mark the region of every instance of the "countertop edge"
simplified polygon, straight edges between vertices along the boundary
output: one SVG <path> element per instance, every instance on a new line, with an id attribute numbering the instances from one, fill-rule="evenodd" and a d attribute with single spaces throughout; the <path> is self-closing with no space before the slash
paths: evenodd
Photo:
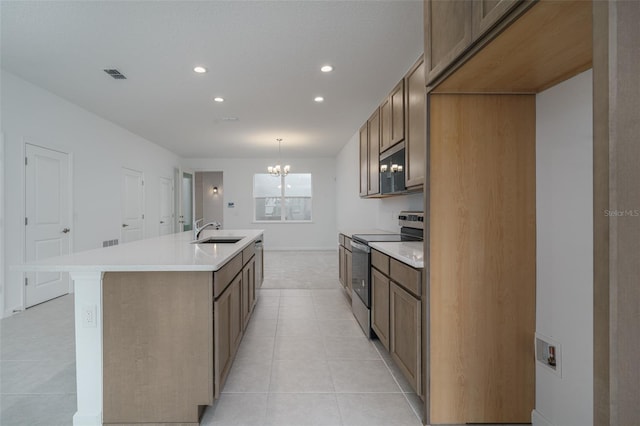
<path id="1" fill-rule="evenodd" d="M 399 261 L 413 267 L 417 269 L 424 269 L 424 261 L 420 261 L 404 256 L 396 250 L 392 249 L 403 243 L 393 242 L 370 242 L 369 246 Z"/>

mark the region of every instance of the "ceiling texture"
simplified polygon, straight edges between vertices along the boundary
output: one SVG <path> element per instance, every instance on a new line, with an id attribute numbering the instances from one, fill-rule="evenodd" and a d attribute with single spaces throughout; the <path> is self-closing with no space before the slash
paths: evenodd
<path id="1" fill-rule="evenodd" d="M 277 138 L 282 138 L 282 157 L 334 157 L 423 52 L 422 0 L 402 1 L 308 1 L 23 1 L 1 0 L 0 4 L 1 22 L 1 65 L 3 69 L 49 91 L 185 158 L 272 158 L 277 156 Z M 126 76 L 124 80 L 113 79 L 102 70 L 116 68 Z M 196 74 L 192 69 L 197 65 L 206 66 L 208 73 Z M 322 73 L 319 68 L 327 63 L 333 66 L 334 72 Z M 313 102 L 316 96 L 324 96 L 324 103 Z M 212 101 L 217 96 L 224 98 L 222 103 Z"/>

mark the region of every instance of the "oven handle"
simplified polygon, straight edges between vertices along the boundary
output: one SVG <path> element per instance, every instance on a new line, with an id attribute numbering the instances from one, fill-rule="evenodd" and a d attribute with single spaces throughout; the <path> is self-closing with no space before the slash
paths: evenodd
<path id="1" fill-rule="evenodd" d="M 352 248 L 355 248 L 361 251 L 368 253 L 370 253 L 370 247 L 367 245 L 362 244 L 354 241 L 352 239 L 351 244 Z"/>

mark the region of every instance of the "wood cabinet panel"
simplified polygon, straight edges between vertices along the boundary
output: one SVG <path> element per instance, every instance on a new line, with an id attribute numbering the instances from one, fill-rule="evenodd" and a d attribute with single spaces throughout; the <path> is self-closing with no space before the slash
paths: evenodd
<path id="1" fill-rule="evenodd" d="M 103 421 L 109 423 L 198 422 L 198 405 L 209 405 L 213 403 L 212 278 L 211 272 L 108 272 L 103 276 Z"/>
<path id="2" fill-rule="evenodd" d="M 412 267 L 392 258 L 389 265 L 391 279 L 402 286 L 408 291 L 414 294 L 415 296 L 420 297 L 422 292 L 422 275 L 421 271 L 413 268 Z"/>
<path id="3" fill-rule="evenodd" d="M 390 315 L 389 308 L 390 304 L 389 297 L 389 291 L 390 281 L 385 275 L 373 267 L 371 270 L 371 289 L 372 293 L 371 312 L 371 324 L 374 331 L 385 348 L 389 351 L 389 327 Z"/>
<path id="4" fill-rule="evenodd" d="M 343 286 L 344 287 L 346 283 L 345 278 L 346 265 L 345 262 L 345 249 L 343 246 L 339 246 L 338 261 L 339 259 L 339 280 L 340 282 Z"/>
<path id="5" fill-rule="evenodd" d="M 380 120 L 379 109 L 376 110 L 369 119 L 367 124 L 368 126 L 368 179 L 367 194 L 368 196 L 379 194 L 379 157 L 380 135 Z"/>
<path id="6" fill-rule="evenodd" d="M 472 2 L 472 39 L 476 40 L 482 36 L 498 22 L 508 14 L 508 13 L 523 0 L 476 0 Z"/>
<path id="7" fill-rule="evenodd" d="M 422 354 L 421 301 L 407 292 L 391 280 L 389 289 L 390 307 L 390 352 L 394 360 L 405 376 L 416 393 L 422 394 L 421 377 Z"/>
<path id="8" fill-rule="evenodd" d="M 425 183 L 426 167 L 426 147 L 427 143 L 426 126 L 427 119 L 426 110 L 426 95 L 424 65 L 424 60 L 419 60 L 409 72 L 406 77 L 407 96 L 406 109 L 406 122 L 407 133 L 405 143 L 405 186 L 408 188 L 421 186 Z"/>
<path id="9" fill-rule="evenodd" d="M 345 277 L 347 293 L 350 298 L 352 295 L 352 252 L 345 249 Z"/>
<path id="10" fill-rule="evenodd" d="M 390 147 L 404 140 L 405 136 L 405 101 L 404 78 L 396 86 L 393 90 L 390 96 L 391 110 L 391 132 Z"/>
<path id="11" fill-rule="evenodd" d="M 240 253 L 228 262 L 221 268 L 217 271 L 214 272 L 214 280 L 213 284 L 214 290 L 214 298 L 218 298 L 220 295 L 242 269 L 243 264 L 242 253 Z"/>
<path id="12" fill-rule="evenodd" d="M 243 267 L 242 288 L 242 325 L 244 331 L 249 321 L 251 312 L 255 303 L 255 258 L 253 258 Z"/>
<path id="13" fill-rule="evenodd" d="M 379 107 L 380 111 L 380 151 L 381 153 L 392 146 L 392 107 L 391 98 L 387 97 Z"/>
<path id="14" fill-rule="evenodd" d="M 245 265 L 255 254 L 255 244 L 251 243 L 249 246 L 244 249 L 243 249 L 242 253 L 243 265 Z"/>
<path id="15" fill-rule="evenodd" d="M 426 82 L 430 83 L 457 59 L 459 55 L 469 47 L 472 41 L 471 24 L 471 0 L 456 1 L 425 0 L 424 7 L 425 21 L 425 46 Z"/>
<path id="16" fill-rule="evenodd" d="M 360 162 L 359 173 L 360 177 L 359 188 L 359 195 L 362 197 L 366 197 L 368 193 L 369 169 L 368 127 L 367 122 L 361 128 L 359 134 L 359 156 Z"/>
<path id="17" fill-rule="evenodd" d="M 215 398 L 218 398 L 232 364 L 234 356 L 241 339 L 243 322 L 242 313 L 242 274 L 238 274 L 232 282 L 222 294 L 214 303 L 214 355 L 215 377 L 214 386 Z"/>
<path id="18" fill-rule="evenodd" d="M 430 95 L 430 260 L 430 333 L 430 420 L 431 424 L 484 423 L 528 423 L 534 406 L 535 384 L 534 350 L 536 265 L 535 194 L 535 95 Z"/>
<path id="19" fill-rule="evenodd" d="M 390 257 L 376 250 L 371 250 L 371 262 L 372 266 L 376 268 L 384 274 L 389 275 L 389 265 Z"/>

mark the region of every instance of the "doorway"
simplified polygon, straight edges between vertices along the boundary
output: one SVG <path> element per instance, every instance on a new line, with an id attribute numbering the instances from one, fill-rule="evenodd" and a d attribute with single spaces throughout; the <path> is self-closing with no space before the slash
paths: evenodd
<path id="1" fill-rule="evenodd" d="M 125 243 L 142 239 L 144 235 L 144 191 L 143 187 L 144 183 L 142 172 L 123 167 L 121 185 L 122 203 L 121 207 L 122 213 L 121 240 Z"/>
<path id="2" fill-rule="evenodd" d="M 181 205 L 180 203 L 181 213 L 179 217 L 179 222 L 182 232 L 193 230 L 193 196 L 194 184 L 193 173 L 189 172 L 182 172 L 181 181 Z"/>
<path id="3" fill-rule="evenodd" d="M 197 219 L 203 219 L 203 223 L 207 223 L 216 221 L 223 225 L 223 172 L 201 172 L 199 171 L 194 173 L 194 195 L 195 213 L 194 217 Z"/>
<path id="4" fill-rule="evenodd" d="M 25 145 L 25 261 L 33 261 L 70 254 L 71 249 L 71 174 L 69 154 L 29 144 Z M 68 293 L 70 288 L 69 274 L 61 272 L 30 272 L 25 274 L 25 307 L 29 307 Z"/>
<path id="5" fill-rule="evenodd" d="M 159 226 L 159 234 L 160 236 L 169 234 L 173 232 L 174 208 L 174 187 L 172 178 L 160 177 L 160 193 Z"/>

